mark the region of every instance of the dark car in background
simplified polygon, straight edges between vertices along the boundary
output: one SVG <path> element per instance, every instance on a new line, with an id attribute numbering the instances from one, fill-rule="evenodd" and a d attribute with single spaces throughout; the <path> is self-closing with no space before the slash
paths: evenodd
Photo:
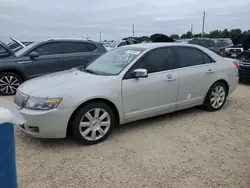
<path id="1" fill-rule="evenodd" d="M 218 39 L 202 38 L 194 38 L 188 41 L 189 44 L 194 44 L 202 46 L 209 49 L 214 52 L 218 54 L 219 55 L 224 56 L 225 48 L 231 45 L 232 45 L 232 41 L 229 40 L 231 39 Z"/>
<path id="2" fill-rule="evenodd" d="M 0 93 L 6 95 L 10 95 L 15 94 L 18 87 L 21 83 L 25 81 L 36 77 L 45 75 L 51 73 L 65 70 L 80 66 L 84 66 L 86 65 L 107 51 L 106 49 L 101 43 L 79 39 L 51 39 L 41 42 L 34 42 L 15 53 L 2 43 L 0 45 L 3 49 L 7 51 L 5 54 L 10 55 L 5 58 L 0 59 Z"/>
<path id="3" fill-rule="evenodd" d="M 241 38 L 242 38 L 241 43 L 241 47 L 243 48 L 243 52 L 237 56 L 237 60 L 238 59 L 240 60 L 239 69 L 239 77 L 241 81 L 250 81 L 250 35 L 242 35 Z"/>

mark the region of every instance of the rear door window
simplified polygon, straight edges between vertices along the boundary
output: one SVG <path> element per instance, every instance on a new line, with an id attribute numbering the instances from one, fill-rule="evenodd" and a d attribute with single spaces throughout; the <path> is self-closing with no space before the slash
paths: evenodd
<path id="1" fill-rule="evenodd" d="M 195 48 L 187 47 L 178 47 L 177 49 L 177 53 L 180 65 L 180 67 L 188 67 L 193 66 L 200 65 L 204 63 L 203 55 L 201 51 Z"/>
<path id="2" fill-rule="evenodd" d="M 81 42 L 64 42 L 62 43 L 63 47 L 63 53 L 76 53 L 85 52 L 89 52 L 89 50 L 86 44 L 87 43 Z"/>
<path id="3" fill-rule="evenodd" d="M 90 52 L 95 51 L 97 48 L 94 44 L 90 43 L 86 43 L 87 47 Z"/>

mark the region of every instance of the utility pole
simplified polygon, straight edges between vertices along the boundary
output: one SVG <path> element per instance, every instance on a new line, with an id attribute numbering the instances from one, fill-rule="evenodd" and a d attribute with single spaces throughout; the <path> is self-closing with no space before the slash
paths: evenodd
<path id="1" fill-rule="evenodd" d="M 100 41 L 101 43 L 102 39 L 101 32 L 99 33 Z"/>
<path id="2" fill-rule="evenodd" d="M 133 23 L 132 30 L 132 34 L 134 38 L 134 25 Z"/>
<path id="3" fill-rule="evenodd" d="M 202 31 L 202 37 L 204 37 L 204 33 L 205 19 L 205 10 L 203 13 L 203 18 Z"/>
<path id="4" fill-rule="evenodd" d="M 191 25 L 191 33 L 193 33 L 193 25 Z"/>

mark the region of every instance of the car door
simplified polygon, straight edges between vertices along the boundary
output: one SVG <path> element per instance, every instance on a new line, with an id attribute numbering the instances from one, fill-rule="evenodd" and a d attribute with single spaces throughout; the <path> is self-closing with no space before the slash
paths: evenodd
<path id="1" fill-rule="evenodd" d="M 62 60 L 63 68 L 66 69 L 71 69 L 72 67 L 85 66 L 100 55 L 97 51 L 96 53 L 97 48 L 94 44 L 91 46 L 90 47 L 89 43 L 81 42 L 62 42 L 62 46 L 63 50 Z"/>
<path id="2" fill-rule="evenodd" d="M 216 75 L 216 64 L 214 60 L 202 51 L 196 48 L 192 47 L 177 47 L 175 48 L 178 59 L 180 65 L 179 74 L 179 85 L 177 103 L 177 108 L 182 108 L 194 106 L 202 103 L 207 92 L 211 85 L 214 83 Z"/>
<path id="3" fill-rule="evenodd" d="M 49 43 L 43 44 L 41 45 L 29 52 L 30 53 L 25 56 L 30 56 L 28 55 L 32 52 L 37 52 L 39 56 L 38 57 L 30 58 L 28 61 L 18 62 L 24 64 L 25 70 L 25 72 L 28 78 L 29 79 L 51 73 L 55 72 L 60 71 L 62 70 L 61 63 L 60 55 L 61 53 L 61 46 L 59 42 L 51 42 L 53 43 Z"/>
<path id="4" fill-rule="evenodd" d="M 174 57 L 171 48 L 158 48 L 150 51 L 146 54 L 131 67 L 124 77 L 122 81 L 122 96 L 123 102 L 124 116 L 127 121 L 142 119 L 146 117 L 153 117 L 151 116 L 162 114 L 168 111 L 176 108 L 177 93 L 178 83 L 178 76 L 177 65 Z M 136 79 L 132 77 L 132 72 L 136 69 L 140 68 L 147 69 L 148 73 L 148 77 Z"/>

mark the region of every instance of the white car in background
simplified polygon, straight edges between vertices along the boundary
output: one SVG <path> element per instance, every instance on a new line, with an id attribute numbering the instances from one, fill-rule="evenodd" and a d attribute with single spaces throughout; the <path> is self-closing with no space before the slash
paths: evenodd
<path id="1" fill-rule="evenodd" d="M 108 51 L 109 51 L 116 48 L 123 46 L 134 44 L 138 44 L 136 43 L 138 42 L 133 39 L 129 39 L 127 40 L 123 40 L 119 42 L 115 42 L 107 44 L 104 45 L 107 50 Z"/>
<path id="2" fill-rule="evenodd" d="M 68 134 L 72 134 L 75 139 L 86 144 L 95 144 L 104 140 L 111 132 L 116 125 L 130 122 L 196 106 L 201 105 L 208 111 L 216 111 L 222 108 L 226 100 L 227 96 L 235 90 L 238 83 L 238 62 L 231 59 L 226 59 L 203 47 L 194 45 L 175 43 L 147 43 L 120 47 L 106 53 L 94 61 L 85 68 L 81 67 L 33 79 L 24 83 L 20 86 L 16 95 L 14 101 L 21 114 L 28 122 L 18 126 L 22 131 L 32 136 L 42 138 L 64 138 Z"/>

